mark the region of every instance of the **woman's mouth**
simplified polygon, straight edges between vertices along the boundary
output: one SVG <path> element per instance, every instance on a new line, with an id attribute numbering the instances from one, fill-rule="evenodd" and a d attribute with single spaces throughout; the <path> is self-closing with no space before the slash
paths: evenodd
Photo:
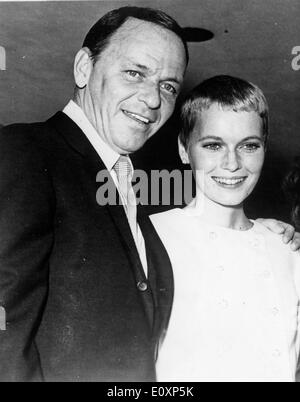
<path id="1" fill-rule="evenodd" d="M 212 179 L 219 185 L 226 188 L 235 188 L 239 187 L 244 183 L 247 178 L 247 176 L 243 177 L 227 178 L 223 177 L 219 177 L 213 176 Z"/>

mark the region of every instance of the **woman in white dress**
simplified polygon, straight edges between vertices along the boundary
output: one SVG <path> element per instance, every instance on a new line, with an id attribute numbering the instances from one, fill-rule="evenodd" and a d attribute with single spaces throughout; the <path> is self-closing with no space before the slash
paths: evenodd
<path id="1" fill-rule="evenodd" d="M 205 81 L 192 91 L 182 107 L 182 130 L 179 143 L 180 155 L 183 162 L 191 165 L 196 180 L 197 192 L 194 201 L 184 209 L 176 209 L 152 216 L 152 220 L 169 254 L 173 266 L 175 285 L 174 303 L 168 330 L 160 351 L 157 364 L 158 381 L 282 381 L 292 382 L 296 380 L 300 341 L 300 310 L 299 306 L 300 284 L 300 256 L 283 243 L 280 237 L 246 216 L 243 204 L 258 182 L 264 162 L 268 132 L 268 107 L 265 97 L 259 88 L 243 80 L 227 76 L 219 76 Z"/>

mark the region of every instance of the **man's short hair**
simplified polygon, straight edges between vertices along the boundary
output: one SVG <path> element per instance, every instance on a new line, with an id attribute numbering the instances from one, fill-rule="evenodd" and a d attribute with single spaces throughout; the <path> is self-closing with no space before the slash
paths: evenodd
<path id="1" fill-rule="evenodd" d="M 223 110 L 231 110 L 236 112 L 240 112 L 244 111 L 248 112 L 255 111 L 262 118 L 263 124 L 263 135 L 266 143 L 269 133 L 269 111 L 266 99 L 260 88 L 253 84 L 242 79 L 224 75 L 216 76 L 204 81 L 192 90 L 186 97 L 181 108 L 181 123 L 180 138 L 181 142 L 186 149 L 188 148 L 190 137 L 193 132 L 197 120 L 201 118 L 201 112 L 208 109 L 212 104 L 218 104 Z"/>
<path id="2" fill-rule="evenodd" d="M 88 48 L 91 53 L 91 58 L 96 62 L 99 56 L 108 45 L 113 34 L 130 18 L 134 18 L 153 23 L 161 27 L 169 30 L 173 32 L 182 40 L 185 49 L 187 65 L 189 60 L 189 55 L 187 43 L 184 35 L 184 31 L 174 19 L 162 11 L 150 8 L 138 7 L 129 7 L 129 6 L 113 10 L 104 15 L 101 19 L 98 20 L 88 33 L 84 41 L 83 46 Z"/>

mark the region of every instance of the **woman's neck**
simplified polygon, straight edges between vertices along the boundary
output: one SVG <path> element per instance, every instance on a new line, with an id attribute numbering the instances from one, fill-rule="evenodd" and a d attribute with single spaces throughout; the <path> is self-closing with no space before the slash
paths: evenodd
<path id="1" fill-rule="evenodd" d="M 205 222 L 231 229 L 244 231 L 250 229 L 253 225 L 250 220 L 246 217 L 243 205 L 235 206 L 225 206 L 217 203 L 209 199 L 199 192 L 194 200 L 186 208 L 189 212 L 201 218 Z"/>

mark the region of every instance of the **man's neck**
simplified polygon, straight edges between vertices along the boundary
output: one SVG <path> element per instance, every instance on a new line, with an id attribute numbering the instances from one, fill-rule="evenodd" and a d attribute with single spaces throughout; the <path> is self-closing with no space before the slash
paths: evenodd
<path id="1" fill-rule="evenodd" d="M 92 118 L 92 114 L 87 112 L 92 109 L 90 108 L 92 107 L 90 104 L 88 105 L 85 103 L 90 101 L 90 99 L 88 99 L 82 96 L 82 92 L 78 91 L 75 91 L 73 98 L 74 99 L 72 99 L 75 104 L 80 107 L 83 112 L 90 123 L 94 128 L 98 134 L 102 139 L 102 140 L 106 142 L 104 138 L 101 135 L 99 131 L 99 123 L 97 126 L 97 122 Z"/>

